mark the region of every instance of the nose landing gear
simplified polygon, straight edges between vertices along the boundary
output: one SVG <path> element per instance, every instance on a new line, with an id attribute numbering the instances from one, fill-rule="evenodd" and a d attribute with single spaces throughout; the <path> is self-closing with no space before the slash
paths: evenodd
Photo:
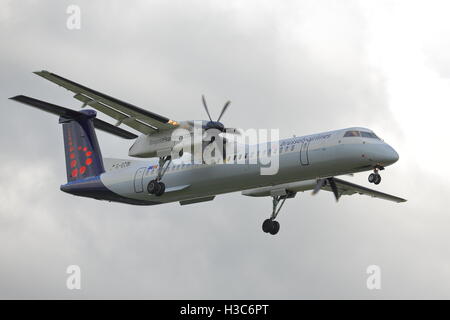
<path id="1" fill-rule="evenodd" d="M 374 169 L 374 173 L 371 173 L 368 178 L 369 183 L 373 183 L 377 185 L 381 182 L 381 175 L 377 172 L 380 170 L 384 170 L 384 167 L 378 166 L 377 165 Z"/>

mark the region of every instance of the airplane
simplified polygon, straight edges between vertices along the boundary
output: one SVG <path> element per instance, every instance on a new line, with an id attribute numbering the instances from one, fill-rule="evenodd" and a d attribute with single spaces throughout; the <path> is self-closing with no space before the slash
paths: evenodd
<path id="1" fill-rule="evenodd" d="M 47 71 L 37 71 L 36 74 L 74 93 L 74 98 L 84 103 L 80 112 L 23 95 L 14 96 L 10 99 L 59 116 L 59 123 L 62 124 L 66 163 L 67 182 L 59 187 L 62 191 L 72 195 L 135 205 L 152 205 L 179 202 L 181 206 L 214 200 L 217 195 L 240 191 L 243 196 L 272 197 L 272 214 L 262 223 L 262 231 L 275 236 L 281 228 L 277 217 L 286 200 L 293 198 L 300 192 L 311 191 L 315 195 L 321 190 L 332 192 L 337 202 L 342 195 L 360 194 L 400 203 L 405 199 L 352 183 L 336 177 L 372 170 L 368 178 L 368 182 L 378 185 L 381 181 L 380 171 L 399 160 L 398 153 L 368 128 L 354 127 L 278 140 L 275 148 L 269 149 L 266 142 L 253 146 L 245 145 L 239 154 L 223 154 L 223 162 L 182 163 L 180 159 L 183 155 L 174 151 L 177 142 L 170 138 L 175 129 L 184 128 L 190 136 L 194 127 L 194 121 L 175 121 L 165 117 L 99 92 Z M 97 138 L 95 128 L 125 139 L 135 140 L 128 152 L 130 157 L 146 158 L 140 160 L 103 158 Z M 226 102 L 216 122 L 212 120 L 204 96 L 202 102 L 209 119 L 201 121 L 201 129 L 207 132 L 211 130 L 239 135 L 240 131 L 234 128 L 227 128 L 219 121 L 231 103 Z M 261 174 L 262 163 L 253 160 L 261 154 L 277 156 L 279 160 L 278 173 L 269 175 Z M 115 125 L 98 119 L 96 110 L 118 120 Z M 120 127 L 121 123 L 141 133 L 140 137 Z M 94 109 L 83 109 L 87 105 Z M 191 141 L 189 147 L 196 142 Z M 206 147 L 203 140 L 201 146 Z"/>

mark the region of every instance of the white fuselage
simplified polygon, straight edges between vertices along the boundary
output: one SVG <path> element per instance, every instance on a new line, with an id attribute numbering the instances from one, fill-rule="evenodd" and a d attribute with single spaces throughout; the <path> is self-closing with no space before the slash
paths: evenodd
<path id="1" fill-rule="evenodd" d="M 376 166 L 385 167 L 397 161 L 398 155 L 393 148 L 379 139 L 368 137 L 343 137 L 348 130 L 357 130 L 372 131 L 362 128 L 350 128 L 305 136 L 279 140 L 279 148 L 272 150 L 272 157 L 279 156 L 278 173 L 271 175 L 262 175 L 259 159 L 252 159 L 258 154 L 244 151 L 240 154 L 236 154 L 236 159 L 248 163 L 235 163 L 233 154 L 227 155 L 226 162 L 219 164 L 181 164 L 181 160 L 171 163 L 163 178 L 166 188 L 166 193 L 159 197 L 148 193 L 146 185 L 157 176 L 157 159 L 152 159 L 145 161 L 105 159 L 106 172 L 100 176 L 101 182 L 111 191 L 123 197 L 143 201 L 149 201 L 149 204 L 163 203 L 208 197 L 220 194 L 289 183 L 370 170 Z M 267 144 L 262 144 L 258 146 L 262 151 Z M 247 164 L 252 162 L 257 164 Z"/>

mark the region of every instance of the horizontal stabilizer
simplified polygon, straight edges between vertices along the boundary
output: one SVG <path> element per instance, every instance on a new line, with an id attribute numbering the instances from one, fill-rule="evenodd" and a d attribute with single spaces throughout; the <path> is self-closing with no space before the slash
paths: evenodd
<path id="1" fill-rule="evenodd" d="M 59 106 L 43 101 L 22 95 L 17 95 L 19 96 L 11 97 L 10 99 L 35 107 L 44 111 L 70 119 L 75 119 L 83 115 L 83 113 L 70 109 Z M 93 124 L 95 128 L 126 139 L 133 139 L 137 138 L 137 135 L 123 129 L 110 124 L 100 119 L 94 118 L 93 120 Z"/>

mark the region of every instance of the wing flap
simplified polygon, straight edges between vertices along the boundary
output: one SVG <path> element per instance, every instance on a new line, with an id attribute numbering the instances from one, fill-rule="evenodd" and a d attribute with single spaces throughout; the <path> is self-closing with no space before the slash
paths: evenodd
<path id="1" fill-rule="evenodd" d="M 90 99 L 83 95 L 78 94 L 73 97 L 80 101 L 86 104 L 103 113 L 108 115 L 116 120 L 119 125 L 123 123 L 124 124 L 142 133 L 151 134 L 158 131 L 158 128 L 147 123 L 143 120 L 137 119 L 130 116 L 122 112 L 97 101 Z"/>

